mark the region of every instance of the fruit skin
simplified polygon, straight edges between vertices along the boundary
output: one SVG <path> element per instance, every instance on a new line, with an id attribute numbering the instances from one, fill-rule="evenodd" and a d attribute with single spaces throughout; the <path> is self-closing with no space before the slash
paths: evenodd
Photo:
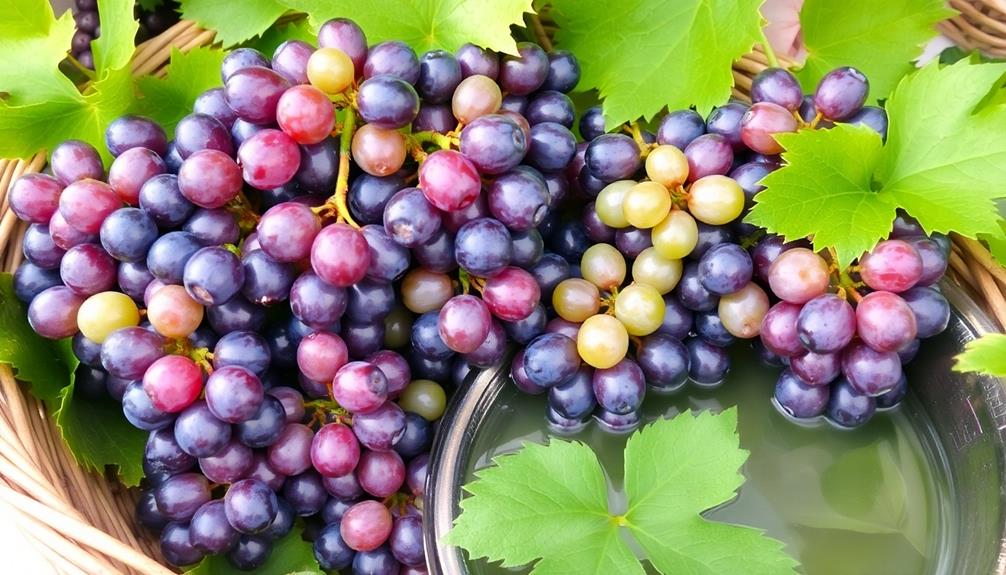
<path id="1" fill-rule="evenodd" d="M 625 326 L 615 317 L 607 315 L 594 315 L 585 320 L 581 325 L 576 342 L 578 353 L 585 363 L 599 369 L 611 368 L 624 357 L 628 350 L 629 337 Z"/>

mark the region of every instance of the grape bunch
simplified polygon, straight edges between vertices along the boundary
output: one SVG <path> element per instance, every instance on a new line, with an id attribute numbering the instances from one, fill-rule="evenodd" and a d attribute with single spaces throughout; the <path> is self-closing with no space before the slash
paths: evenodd
<path id="1" fill-rule="evenodd" d="M 91 49 L 91 42 L 100 36 L 100 23 L 97 0 L 75 0 L 73 7 L 73 16 L 75 23 L 75 30 L 71 40 L 70 53 L 83 67 L 94 70 L 94 58 Z"/>

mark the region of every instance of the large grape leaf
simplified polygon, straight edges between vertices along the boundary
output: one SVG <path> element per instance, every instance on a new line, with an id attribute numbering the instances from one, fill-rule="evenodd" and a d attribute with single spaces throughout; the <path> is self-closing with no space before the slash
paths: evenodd
<path id="1" fill-rule="evenodd" d="M 288 9 L 285 4 L 275 0 L 181 0 L 181 14 L 183 18 L 193 20 L 202 26 L 217 31 L 216 40 L 223 43 L 226 48 L 262 34 Z"/>
<path id="2" fill-rule="evenodd" d="M 329 0 L 282 0 L 291 8 L 308 13 L 314 21 L 319 22 L 335 17 L 347 17 L 357 22 L 365 32 L 370 43 L 393 39 L 404 41 L 420 52 L 437 48 L 454 51 L 467 42 L 502 52 L 516 54 L 516 45 L 510 33 L 510 25 L 522 25 L 522 14 L 532 10 L 531 0 L 494 0 L 490 2 L 483 0 L 373 0 L 369 2 L 333 2 Z"/>
<path id="3" fill-rule="evenodd" d="M 1006 197 L 1006 138 L 1002 138 L 1002 126 L 1006 124 L 1006 103 L 988 97 L 1002 82 L 1006 64 L 975 64 L 964 61 L 942 68 L 935 62 L 904 79 L 886 102 L 890 123 L 886 145 L 867 129 L 841 125 L 826 131 L 804 131 L 780 136 L 787 165 L 763 179 L 766 189 L 755 197 L 756 203 L 748 220 L 790 239 L 811 235 L 816 249 L 835 248 L 841 264 L 847 264 L 889 233 L 897 207 L 903 208 L 929 232 L 956 232 L 967 237 L 1000 233 L 995 198 Z"/>
<path id="4" fill-rule="evenodd" d="M 1006 377 L 1006 334 L 990 333 L 968 343 L 964 351 L 956 357 L 956 362 L 953 369 L 959 372 L 977 372 L 998 377 Z"/>
<path id="5" fill-rule="evenodd" d="M 706 575 L 741 573 L 774 575 L 793 574 L 796 562 L 784 553 L 780 542 L 763 536 L 760 530 L 705 520 L 700 514 L 733 498 L 744 477 L 737 472 L 748 456 L 739 446 L 736 409 L 716 415 L 706 411 L 695 417 L 689 411 L 671 419 L 660 419 L 630 437 L 625 450 L 625 484 L 629 510 L 623 515 L 610 514 L 605 475 L 595 454 L 583 443 L 553 439 L 548 445 L 526 444 L 516 453 L 496 459 L 495 466 L 476 472 L 476 480 L 465 486 L 470 496 L 460 502 L 462 512 L 442 543 L 461 546 L 473 557 L 484 557 L 510 567 L 534 563 L 532 574 L 602 573 L 641 574 L 645 571 L 624 538 L 630 533 L 646 553 L 646 558 L 660 573 Z"/>
<path id="6" fill-rule="evenodd" d="M 106 71 L 123 68 L 130 62 L 135 48 L 134 41 L 138 27 L 138 23 L 134 18 L 134 7 L 133 0 L 98 0 L 98 9 L 100 16 L 101 34 L 92 44 L 95 68 L 100 79 Z"/>
<path id="7" fill-rule="evenodd" d="M 137 81 L 141 96 L 137 104 L 139 112 L 157 121 L 171 136 L 178 121 L 191 112 L 196 98 L 204 91 L 221 85 L 220 66 L 226 53 L 219 49 L 208 47 L 198 47 L 186 53 L 179 51 L 177 47 L 172 47 L 170 63 L 165 77 L 144 76 Z"/>
<path id="8" fill-rule="evenodd" d="M 945 0 L 846 0 L 839 2 L 832 0 L 805 0 L 800 15 L 803 39 L 807 50 L 807 61 L 797 75 L 806 91 L 813 91 L 817 83 L 826 73 L 839 66 L 854 66 L 866 73 L 871 84 L 871 99 L 886 99 L 900 78 L 912 70 L 912 61 L 920 55 L 924 44 L 938 34 L 934 24 L 953 15 L 954 11 L 947 8 Z"/>
<path id="9" fill-rule="evenodd" d="M 555 39 L 558 46 L 573 51 L 580 60 L 582 71 L 579 89 L 597 88 L 604 99 L 604 112 L 608 128 L 642 116 L 649 119 L 665 107 L 671 110 L 695 106 L 702 115 L 729 99 L 733 82 L 731 63 L 750 51 L 760 35 L 761 18 L 758 9 L 763 0 L 628 0 L 620 2 L 583 2 L 579 0 L 555 0 L 552 12 L 559 27 Z"/>
<path id="10" fill-rule="evenodd" d="M 66 57 L 75 28 L 73 17 L 68 9 L 58 20 L 54 15 L 51 7 L 46 0 L 7 0 L 5 9 L 0 6 L 0 91 L 9 105 L 19 105 L 31 102 L 40 102 L 52 98 L 64 98 L 78 93 L 75 86 L 59 69 L 59 63 Z"/>

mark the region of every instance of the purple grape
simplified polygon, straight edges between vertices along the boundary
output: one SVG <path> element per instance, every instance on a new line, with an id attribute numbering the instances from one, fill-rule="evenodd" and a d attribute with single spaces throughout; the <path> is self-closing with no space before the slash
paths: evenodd
<path id="1" fill-rule="evenodd" d="M 169 478 L 159 485 L 154 491 L 154 497 L 159 511 L 167 518 L 174 521 L 188 521 L 201 506 L 210 500 L 210 490 L 208 480 L 198 473 L 182 473 Z"/>
<path id="2" fill-rule="evenodd" d="M 797 321 L 798 336 L 801 342 L 808 350 L 818 353 L 834 353 L 843 349 L 851 342 L 856 330 L 856 313 L 848 302 L 834 294 L 823 294 L 807 302 L 799 313 Z"/>
<path id="3" fill-rule="evenodd" d="M 440 228 L 441 222 L 439 212 L 426 198 L 422 191 L 417 188 L 405 188 L 393 195 L 388 201 L 384 209 L 383 220 L 385 230 L 392 239 L 406 247 L 414 247 L 431 239 Z"/>
<path id="4" fill-rule="evenodd" d="M 604 182 L 611 182 L 632 177 L 639 168 L 641 164 L 639 147 L 631 137 L 623 134 L 604 134 L 595 139 L 588 145 L 585 155 L 585 167 L 589 170 L 590 174 Z"/>
<path id="5" fill-rule="evenodd" d="M 102 367 L 112 375 L 126 380 L 137 380 L 142 378 L 148 367 L 155 361 L 165 355 L 165 341 L 160 335 L 140 327 L 127 327 L 116 331 L 109 335 L 102 345 L 101 356 Z"/>
<path id="6" fill-rule="evenodd" d="M 727 243 L 721 243 L 710 248 L 701 258 L 698 265 L 697 275 L 700 282 L 705 289 L 714 295 L 727 295 L 738 291 L 750 282 L 753 272 L 753 266 L 751 258 L 746 251 L 737 244 Z"/>
<path id="7" fill-rule="evenodd" d="M 171 229 L 181 224 L 187 220 L 195 209 L 195 206 L 184 197 L 178 189 L 177 176 L 169 174 L 163 174 L 152 177 L 141 188 L 139 194 L 139 203 L 141 208 L 148 213 L 158 226 L 164 229 Z"/>
<path id="8" fill-rule="evenodd" d="M 716 226 L 707 224 L 700 222 L 696 222 L 698 231 L 698 235 L 696 244 L 692 251 L 688 254 L 689 259 L 699 260 L 712 248 L 721 244 L 732 243 L 736 243 L 736 239 L 729 226 Z"/>
<path id="9" fill-rule="evenodd" d="M 843 376 L 851 387 L 858 393 L 870 396 L 880 395 L 892 389 L 898 382 L 902 375 L 902 365 L 896 352 L 880 352 L 871 348 L 864 343 L 857 341 L 849 345 L 843 352 L 841 360 Z"/>
<path id="10" fill-rule="evenodd" d="M 324 505 L 328 495 L 323 486 L 321 475 L 314 471 L 309 470 L 305 472 L 287 479 L 283 487 L 282 495 L 284 500 L 288 502 L 294 513 L 300 516 L 309 516 L 318 513 Z"/>
<path id="11" fill-rule="evenodd" d="M 922 275 L 915 286 L 927 286 L 932 285 L 939 281 L 945 274 L 948 263 L 948 259 L 947 255 L 936 241 L 926 238 L 916 238 L 909 241 L 922 258 L 923 266 L 923 270 Z"/>
<path id="12" fill-rule="evenodd" d="M 224 304 L 213 306 L 206 309 L 207 318 L 212 328 L 218 333 L 227 333 L 233 331 L 247 330 L 254 331 L 261 329 L 266 320 L 266 308 L 253 304 L 240 295 L 236 295 Z"/>
<path id="13" fill-rule="evenodd" d="M 395 520 L 388 542 L 392 555 L 401 563 L 407 565 L 425 565 L 425 555 L 423 543 L 423 532 L 422 519 L 414 516 L 405 516 Z"/>
<path id="14" fill-rule="evenodd" d="M 351 212 L 361 223 L 370 224 L 382 224 L 386 204 L 394 194 L 405 187 L 404 181 L 398 174 L 380 178 L 362 172 L 353 182 L 350 187 L 348 204 Z"/>
<path id="15" fill-rule="evenodd" d="M 457 121 L 453 114 L 450 105 L 446 104 L 434 104 L 422 102 L 418 113 L 413 121 L 412 128 L 414 132 L 423 131 L 429 131 L 444 134 L 453 130 L 457 125 Z"/>
<path id="16" fill-rule="evenodd" d="M 211 209 L 198 208 L 185 223 L 182 230 L 193 235 L 203 244 L 209 246 L 217 246 L 225 244 L 237 244 L 240 238 L 240 229 L 234 216 L 224 208 Z"/>
<path id="17" fill-rule="evenodd" d="M 160 550 L 165 559 L 173 565 L 184 566 L 197 563 L 203 558 L 203 554 L 193 546 L 190 539 L 189 526 L 182 523 L 172 522 L 165 525 L 160 536 Z"/>
<path id="18" fill-rule="evenodd" d="M 793 74 L 784 68 L 770 67 L 758 73 L 752 81 L 751 91 L 751 98 L 753 103 L 764 102 L 770 102 L 780 106 L 792 112 L 799 110 L 803 100 L 803 93 L 799 82 Z"/>
<path id="19" fill-rule="evenodd" d="M 570 379 L 561 384 L 553 386 L 548 389 L 548 404 L 550 408 L 566 418 L 580 420 L 592 413 L 597 404 L 595 398 L 592 383 L 594 375 L 594 369 L 586 365 L 581 365 Z"/>
<path id="20" fill-rule="evenodd" d="M 496 274 L 509 264 L 512 256 L 511 236 L 505 225 L 499 221 L 488 218 L 480 218 L 467 223 L 460 228 L 455 239 L 455 257 L 459 265 L 470 273 L 480 277 L 489 277 Z M 530 189 L 533 185 L 530 178 L 523 175 L 515 175 L 512 179 L 513 184 L 508 184 L 506 188 L 522 185 L 521 189 Z"/>
<path id="21" fill-rule="evenodd" d="M 631 259 L 637 257 L 646 249 L 652 246 L 651 233 L 651 229 L 639 229 L 632 227 L 616 229 L 615 236 L 615 245 L 619 252 Z"/>
<path id="22" fill-rule="evenodd" d="M 235 431 L 239 440 L 247 446 L 255 448 L 267 447 L 277 440 L 286 422 L 283 404 L 275 397 L 266 395 L 263 400 L 256 414 L 235 426 Z"/>
<path id="23" fill-rule="evenodd" d="M 717 346 L 713 345 L 698 337 L 690 337 L 684 343 L 689 353 L 689 377 L 698 384 L 710 386 L 719 384 L 726 376 L 730 366 L 730 362 L 726 350 Z"/>
<path id="24" fill-rule="evenodd" d="M 285 77 L 293 84 L 309 84 L 306 70 L 308 60 L 315 50 L 313 46 L 305 42 L 297 40 L 288 40 L 279 45 L 273 53 L 271 68 Z"/>
<path id="25" fill-rule="evenodd" d="M 175 421 L 174 432 L 178 443 L 182 450 L 195 457 L 210 457 L 217 454 L 228 444 L 231 434 L 231 426 L 215 417 L 203 400 L 198 400 L 179 414 Z"/>
<path id="26" fill-rule="evenodd" d="M 326 21 L 318 30 L 318 47 L 334 47 L 348 55 L 353 62 L 355 71 L 355 77 L 363 75 L 364 66 L 368 53 L 368 44 L 363 30 L 353 21 L 345 18 L 337 18 Z"/>
<path id="27" fill-rule="evenodd" d="M 227 103 L 225 92 L 223 88 L 218 87 L 207 90 L 198 96 L 193 105 L 193 111 L 194 113 L 207 115 L 214 118 L 222 124 L 228 130 L 227 136 L 230 140 L 230 131 L 237 116 Z"/>
<path id="28" fill-rule="evenodd" d="M 224 507 L 224 502 L 220 500 L 204 503 L 192 517 L 189 527 L 189 536 L 192 546 L 200 552 L 208 554 L 217 554 L 226 552 L 237 543 L 240 534 L 228 523 Z"/>
<path id="29" fill-rule="evenodd" d="M 458 60 L 448 52 L 441 50 L 432 50 L 424 54 L 420 59 L 420 72 L 416 87 L 419 94 L 424 100 L 433 103 L 441 103 L 450 99 L 455 89 L 462 79 L 462 71 Z"/>
<path id="30" fill-rule="evenodd" d="M 944 331 L 949 323 L 950 315 L 950 308 L 946 298 L 935 289 L 930 287 L 914 287 L 905 292 L 899 294 L 911 309 L 915 317 L 917 329 L 917 338 L 922 339 L 932 337 Z"/>
<path id="31" fill-rule="evenodd" d="M 640 411 L 635 411 L 625 414 L 617 414 L 601 409 L 595 411 L 594 418 L 600 427 L 605 431 L 616 434 L 622 434 L 627 433 L 637 428 L 641 422 Z"/>
<path id="32" fill-rule="evenodd" d="M 547 388 L 567 382 L 575 374 L 581 363 L 576 347 L 576 342 L 563 335 L 555 333 L 547 333 L 537 337 L 529 343 L 525 350 L 524 361 L 524 370 L 528 379 L 539 387 Z"/>
<path id="33" fill-rule="evenodd" d="M 545 252 L 538 261 L 529 271 L 535 278 L 539 285 L 541 296 L 544 301 L 550 301 L 551 297 L 556 285 L 570 276 L 570 267 L 568 261 L 557 254 Z"/>
<path id="34" fill-rule="evenodd" d="M 245 479 L 231 485 L 224 498 L 226 516 L 229 522 L 237 531 L 247 534 L 252 534 L 261 532 L 268 528 L 276 515 L 278 504 L 275 493 L 262 482 L 254 479 Z"/>
<path id="35" fill-rule="evenodd" d="M 831 392 L 826 415 L 829 420 L 837 425 L 850 428 L 861 426 L 871 419 L 876 410 L 876 400 L 872 397 L 858 393 L 843 377 L 830 386 Z"/>
<path id="36" fill-rule="evenodd" d="M 724 327 L 717 310 L 706 312 L 697 312 L 694 317 L 694 329 L 697 335 L 707 342 L 720 347 L 727 347 L 737 339 Z"/>
<path id="37" fill-rule="evenodd" d="M 576 139 L 567 127 L 553 122 L 540 122 L 531 127 L 531 135 L 526 162 L 544 171 L 557 171 L 566 166 L 572 159 L 576 152 Z"/>
<path id="38" fill-rule="evenodd" d="M 875 398 L 877 410 L 887 410 L 898 406 L 907 394 L 907 378 L 902 375 L 895 387 L 885 393 L 880 395 Z"/>
<path id="39" fill-rule="evenodd" d="M 190 257 L 203 247 L 197 238 L 192 234 L 186 232 L 176 231 L 167 233 L 156 240 L 151 246 L 147 255 L 147 268 L 154 277 L 166 283 L 179 285 L 183 284 L 185 266 Z"/>
<path id="40" fill-rule="evenodd" d="M 262 566 L 266 561 L 271 553 L 273 543 L 261 537 L 254 537 L 246 535 L 242 535 L 233 549 L 227 554 L 227 558 L 230 564 L 243 571 L 252 571 Z"/>
<path id="41" fill-rule="evenodd" d="M 444 273 L 450 272 L 457 268 L 457 263 L 455 259 L 455 236 L 442 227 L 429 241 L 412 248 L 411 252 L 419 266 L 427 270 Z"/>
<path id="42" fill-rule="evenodd" d="M 824 76 L 819 83 L 813 97 L 813 101 L 817 111 L 829 120 L 844 120 L 861 110 L 869 92 L 869 81 L 863 73 L 853 67 L 839 67 Z"/>
<path id="43" fill-rule="evenodd" d="M 429 421 L 417 414 L 410 412 L 405 412 L 405 429 L 397 443 L 394 446 L 394 450 L 405 459 L 414 457 L 428 450 L 432 441 L 433 435 L 433 430 Z"/>
<path id="44" fill-rule="evenodd" d="M 534 308 L 531 314 L 524 319 L 512 322 L 504 322 L 504 326 L 507 334 L 512 340 L 522 344 L 527 343 L 545 331 L 545 327 L 547 323 L 547 315 L 543 306 L 540 302 Z"/>
<path id="45" fill-rule="evenodd" d="M 157 224 L 144 210 L 137 208 L 122 208 L 109 215 L 102 224 L 99 236 L 103 247 L 107 253 L 117 260 L 125 262 L 135 262 L 144 260 L 150 247 L 158 236 Z"/>
<path id="46" fill-rule="evenodd" d="M 687 262 L 683 268 L 682 275 L 677 287 L 677 294 L 679 302 L 687 309 L 698 312 L 705 311 L 710 311 L 716 308 L 719 298 L 704 287 L 700 279 L 699 263 Z"/>
<path id="47" fill-rule="evenodd" d="M 206 247 L 196 252 L 185 265 L 183 278 L 183 282 L 187 292 L 195 301 L 207 306 L 224 303 L 233 297 L 241 287 L 245 280 L 245 275 L 240 262 L 234 254 L 222 247 Z"/>
<path id="48" fill-rule="evenodd" d="M 384 498 L 398 491 L 404 483 L 405 471 L 405 466 L 400 456 L 395 451 L 375 451 L 365 450 L 362 454 L 356 471 L 356 475 L 361 487 L 368 493 L 377 498 Z"/>
<path id="49" fill-rule="evenodd" d="M 696 138 L 683 150 L 688 161 L 689 167 L 689 181 L 694 181 L 709 175 L 724 175 L 728 173 L 733 163 L 734 156 L 731 144 L 726 138 L 718 134 L 705 134 Z"/>
<path id="50" fill-rule="evenodd" d="M 706 121 L 706 132 L 710 134 L 717 134 L 725 138 L 735 150 L 744 150 L 745 146 L 740 137 L 741 119 L 749 107 L 737 102 L 730 102 L 711 111 Z"/>
<path id="51" fill-rule="evenodd" d="M 82 244 L 67 250 L 60 262 L 60 275 L 63 283 L 75 293 L 85 297 L 111 289 L 115 285 L 116 273 L 116 263 L 110 255 L 100 247 L 94 244 Z"/>
<path id="52" fill-rule="evenodd" d="M 525 115 L 530 126 L 548 122 L 559 124 L 568 129 L 572 128 L 575 118 L 575 110 L 572 101 L 563 93 L 557 91 L 545 90 L 536 94 L 529 102 Z"/>
<path id="53" fill-rule="evenodd" d="M 175 129 L 175 148 L 183 160 L 198 151 L 205 149 L 215 149 L 233 156 L 234 150 L 229 130 L 221 121 L 212 116 L 198 113 L 193 113 L 181 119 Z"/>
<path id="54" fill-rule="evenodd" d="M 178 444 L 171 429 L 163 428 L 151 432 L 146 443 L 144 453 L 144 463 L 147 469 L 154 472 L 161 472 L 173 475 L 187 471 L 195 466 L 196 459 L 182 450 Z"/>
<path id="55" fill-rule="evenodd" d="M 97 151 L 91 144 L 78 140 L 66 140 L 56 146 L 52 151 L 49 164 L 53 174 L 64 186 L 77 181 L 85 179 L 101 180 L 104 176 L 104 170 L 101 158 Z"/>
<path id="56" fill-rule="evenodd" d="M 534 229 L 523 232 L 515 232 L 511 233 L 511 241 L 512 251 L 511 264 L 518 267 L 529 269 L 540 261 L 544 252 L 544 243 L 539 232 Z"/>
<path id="57" fill-rule="evenodd" d="M 570 262 L 579 262 L 585 252 L 592 244 L 583 227 L 579 221 L 561 223 L 555 233 L 552 234 L 548 241 L 547 247 Z M 617 234 L 616 236 L 616 247 L 617 245 Z"/>
<path id="58" fill-rule="evenodd" d="M 646 337 L 642 341 L 636 352 L 636 359 L 646 378 L 646 382 L 655 392 L 668 392 L 679 388 L 688 380 L 689 358 L 688 351 L 679 339 L 662 333 L 657 333 Z"/>
<path id="59" fill-rule="evenodd" d="M 395 404 L 391 402 L 386 402 L 375 411 L 367 414 L 358 414 L 353 417 L 353 430 L 361 445 L 370 450 L 385 451 L 392 449 L 402 437 L 405 432 L 406 426 L 405 413 Z"/>
<path id="60" fill-rule="evenodd" d="M 363 70 L 363 77 L 367 79 L 380 75 L 389 75 L 400 79 L 409 84 L 416 84 L 420 77 L 420 63 L 414 51 L 402 41 L 386 41 L 372 46 L 367 54 Z"/>
<path id="61" fill-rule="evenodd" d="M 419 97 L 412 85 L 401 78 L 385 74 L 370 77 L 361 84 L 357 98 L 360 116 L 365 122 L 387 129 L 399 129 L 411 123 L 419 112 Z"/>
<path id="62" fill-rule="evenodd" d="M 593 392 L 598 404 L 602 410 L 619 415 L 624 415 L 638 410 L 645 396 L 646 382 L 643 371 L 636 362 L 628 358 L 624 358 L 612 367 L 605 369 L 597 369 L 594 373 L 592 379 Z"/>
<path id="63" fill-rule="evenodd" d="M 661 326 L 658 328 L 657 333 L 668 335 L 680 341 L 685 339 L 691 331 L 693 323 L 693 312 L 684 306 L 672 292 L 664 296 L 665 310 L 664 317 Z"/>
<path id="64" fill-rule="evenodd" d="M 683 150 L 694 140 L 705 133 L 705 122 L 701 116 L 693 110 L 682 110 L 668 113 L 661 122 L 657 135 L 657 143 L 671 145 Z"/>
<path id="65" fill-rule="evenodd" d="M 153 120 L 141 116 L 127 115 L 115 120 L 108 125 L 105 132 L 105 142 L 109 151 L 113 156 L 117 156 L 129 149 L 136 148 L 146 148 L 163 157 L 167 151 L 167 138 L 163 129 Z"/>
<path id="66" fill-rule="evenodd" d="M 62 285 L 58 270 L 49 270 L 41 268 L 29 262 L 22 262 L 14 273 L 13 284 L 16 297 L 24 303 L 29 303 L 37 296 L 48 289 Z"/>
<path id="67" fill-rule="evenodd" d="M 547 78 L 549 70 L 549 63 L 547 54 L 542 48 L 535 44 L 527 42 L 521 42 L 517 44 L 519 56 L 505 55 L 500 64 L 498 80 L 503 91 L 516 96 L 524 96 L 531 93 L 540 88 Z"/>
<path id="68" fill-rule="evenodd" d="M 270 540 L 277 540 L 282 538 L 292 531 L 297 516 L 291 504 L 282 498 L 277 498 L 278 505 L 276 516 L 268 528 L 259 534 L 260 537 Z M 328 494 L 321 487 L 320 480 L 318 484 L 322 491 L 322 500 L 324 501 Z"/>
<path id="69" fill-rule="evenodd" d="M 785 369 L 781 373 L 775 387 L 773 399 L 773 404 L 784 414 L 797 419 L 811 419 L 819 416 L 824 412 L 829 400 L 829 389 L 827 385 L 816 386 L 808 384 L 792 373 L 789 369 Z"/>
<path id="70" fill-rule="evenodd" d="M 304 192 L 329 195 L 335 186 L 338 168 L 338 157 L 335 143 L 330 137 L 318 143 L 300 146 L 300 161 L 298 170 L 295 177 L 295 181 Z M 352 198 L 352 191 L 349 196 Z"/>
<path id="71" fill-rule="evenodd" d="M 497 54 L 490 50 L 484 49 L 469 43 L 466 43 L 459 48 L 455 54 L 462 72 L 462 76 L 466 78 L 473 75 L 483 75 L 495 80 L 499 72 L 499 60 Z"/>
<path id="72" fill-rule="evenodd" d="M 528 231 L 541 223 L 548 211 L 548 191 L 543 178 L 535 169 L 526 167 L 519 167 L 496 178 L 488 189 L 488 200 L 489 208 L 494 217 L 509 229 L 515 231 Z M 459 238 L 465 227 L 459 230 Z"/>
<path id="73" fill-rule="evenodd" d="M 146 431 L 151 431 L 164 428 L 171 424 L 175 419 L 174 415 L 158 410 L 151 402 L 149 397 L 143 389 L 142 381 L 134 380 L 127 385 L 122 397 L 123 412 L 126 418 L 133 426 Z"/>
<path id="74" fill-rule="evenodd" d="M 578 126 L 579 132 L 582 138 L 588 142 L 597 138 L 606 133 L 605 122 L 601 106 L 593 106 L 584 111 L 579 121 Z"/>
<path id="75" fill-rule="evenodd" d="M 55 244 L 47 226 L 42 224 L 32 224 L 25 231 L 22 250 L 26 260 L 42 269 L 49 270 L 59 269 L 61 261 L 66 251 Z"/>
<path id="76" fill-rule="evenodd" d="M 576 57 L 573 53 L 565 50 L 554 50 L 548 54 L 548 73 L 544 82 L 541 87 L 542 90 L 553 90 L 558 92 L 567 93 L 573 90 L 579 82 L 581 74 L 580 66 Z M 585 135 L 584 139 L 592 139 Z"/>
<path id="77" fill-rule="evenodd" d="M 790 359 L 790 366 L 794 375 L 800 378 L 804 384 L 814 386 L 824 386 L 830 383 L 841 374 L 841 369 L 840 353 L 832 353 L 820 354 L 812 352 L 807 352 L 801 355 L 795 356 Z"/>
<path id="78" fill-rule="evenodd" d="M 218 484 L 230 484 L 245 477 L 253 464 L 253 453 L 248 447 L 233 439 L 214 456 L 199 459 L 200 471 L 212 482 Z"/>
<path id="79" fill-rule="evenodd" d="M 135 517 L 138 523 L 158 534 L 170 521 L 157 509 L 156 503 L 152 489 L 141 493 L 136 505 Z"/>
<path id="80" fill-rule="evenodd" d="M 267 306 L 273 305 L 287 299 L 292 285 L 297 277 L 294 265 L 275 261 L 262 251 L 258 250 L 245 255 L 241 261 L 244 271 L 245 280 L 242 289 L 243 295 L 250 301 L 257 304 Z"/>
<path id="81" fill-rule="evenodd" d="M 225 57 L 221 65 L 221 79 L 224 83 L 236 72 L 243 69 L 255 66 L 268 68 L 271 65 L 269 59 L 255 49 L 249 48 L 239 48 L 229 52 Z"/>
<path id="82" fill-rule="evenodd" d="M 340 523 L 336 521 L 325 526 L 318 535 L 313 544 L 314 557 L 322 569 L 334 571 L 342 570 L 352 565 L 356 554 L 344 541 L 340 533 Z"/>
<path id="83" fill-rule="evenodd" d="M 250 66 L 239 69 L 228 76 L 225 83 L 225 88 L 228 104 L 240 119 L 255 124 L 269 124 L 275 121 L 279 99 L 290 86 L 290 82 L 283 76 L 266 67 L 260 66 Z"/>
<path id="84" fill-rule="evenodd" d="M 497 114 L 490 114 L 475 119 L 462 130 L 460 136 L 460 150 L 474 165 L 480 173 L 492 175 L 504 173 L 520 164 L 528 148 L 524 133 L 516 123 L 504 116 Z"/>

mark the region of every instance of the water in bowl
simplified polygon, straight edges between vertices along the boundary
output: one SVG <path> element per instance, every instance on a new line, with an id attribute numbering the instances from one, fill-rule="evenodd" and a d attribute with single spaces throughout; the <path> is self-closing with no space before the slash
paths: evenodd
<path id="1" fill-rule="evenodd" d="M 877 416 L 863 428 L 843 431 L 824 423 L 808 427 L 795 425 L 778 414 L 769 400 L 779 370 L 760 364 L 748 350 L 735 350 L 731 373 L 721 386 L 708 390 L 691 385 L 671 396 L 649 395 L 644 403 L 644 420 L 674 415 L 684 410 L 720 410 L 738 405 L 740 443 L 751 454 L 743 469 L 746 480 L 736 499 L 706 514 L 709 519 L 757 527 L 786 543 L 786 550 L 800 562 L 802 572 L 808 575 L 932 575 L 949 573 L 953 514 L 949 504 L 949 473 L 926 416 L 911 403 Z M 474 471 L 490 465 L 492 458 L 516 450 L 524 442 L 544 442 L 549 435 L 544 422 L 545 399 L 524 395 L 508 384 L 474 440 L 473 457 L 466 472 L 469 482 Z M 593 424 L 572 437 L 593 447 L 612 482 L 613 498 L 620 497 L 623 448 L 629 435 L 611 435 Z M 481 575 L 527 573 L 529 568 L 510 570 L 481 560 L 469 562 L 470 572 Z"/>

